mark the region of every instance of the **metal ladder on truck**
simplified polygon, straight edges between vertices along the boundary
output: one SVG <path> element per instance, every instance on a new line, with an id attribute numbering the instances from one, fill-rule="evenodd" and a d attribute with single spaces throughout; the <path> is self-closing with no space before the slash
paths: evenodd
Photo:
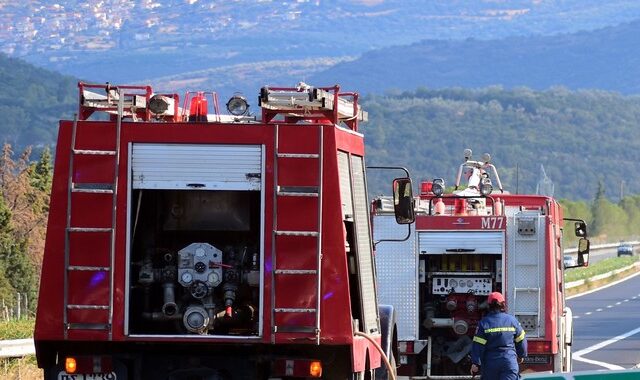
<path id="1" fill-rule="evenodd" d="M 302 153 L 280 152 L 280 140 L 286 134 L 279 125 L 275 126 L 274 172 L 273 241 L 272 257 L 273 269 L 272 306 L 273 340 L 278 333 L 292 333 L 311 334 L 318 345 L 320 341 L 321 272 L 322 250 L 322 174 L 323 126 L 319 125 L 301 125 L 294 128 L 318 128 L 318 153 Z M 284 230 L 280 229 L 278 205 L 283 199 L 289 197 L 301 197 L 307 206 L 317 201 L 317 227 L 313 230 Z M 313 277 L 315 284 L 315 307 L 288 307 L 284 297 L 277 294 L 278 285 L 284 277 L 293 277 Z M 317 164 L 318 168 L 317 181 L 317 186 L 298 186 L 290 184 L 282 187 L 279 183 L 279 174 L 283 174 L 281 160 L 298 160 L 306 166 Z M 279 254 L 285 257 L 298 254 L 291 249 L 291 245 L 299 239 L 315 239 L 315 269 L 305 268 L 295 268 L 279 266 L 277 259 Z M 276 322 L 280 316 L 310 314 L 314 315 L 315 325 L 295 325 L 287 324 L 279 326 Z M 289 240 L 288 249 L 278 249 L 279 244 L 284 244 L 285 240 Z"/>
<path id="2" fill-rule="evenodd" d="M 80 105 L 80 117 L 82 121 L 96 111 L 108 112 L 115 121 L 115 145 L 113 149 L 78 149 L 78 114 L 74 119 L 71 133 L 65 237 L 64 258 L 64 309 L 63 314 L 64 338 L 68 339 L 70 330 L 83 331 L 97 331 L 106 332 L 110 341 L 113 337 L 114 273 L 117 194 L 122 120 L 125 115 L 134 116 L 141 97 L 148 98 L 151 92 L 149 86 L 139 87 L 129 86 L 122 88 L 107 86 L 81 84 L 82 101 Z M 99 183 L 83 182 L 75 168 L 83 159 L 102 161 L 113 160 L 113 180 L 109 183 Z M 79 197 L 84 196 L 97 197 L 102 202 L 110 202 L 110 219 L 107 224 L 98 222 L 99 216 L 94 215 L 93 210 L 84 214 L 83 222 L 74 221 L 74 203 L 83 204 Z M 146 93 L 141 96 L 128 97 L 124 94 L 123 89 L 137 89 Z M 104 88 L 107 92 L 107 96 L 86 91 L 85 87 Z M 108 253 L 106 257 L 99 258 L 100 247 Z M 105 286 L 108 291 L 108 298 L 97 299 L 97 294 L 106 295 Z M 91 98 L 94 94 L 100 99 L 100 104 Z M 111 200 L 101 200 L 108 196 Z M 101 284 L 102 294 L 98 291 Z"/>
<path id="3" fill-rule="evenodd" d="M 368 114 L 359 108 L 357 104 L 358 93 L 340 93 L 339 86 L 316 88 L 301 82 L 296 88 L 263 87 L 260 92 L 259 104 L 262 109 L 262 119 L 264 123 L 274 124 L 275 132 L 274 165 L 274 179 L 272 259 L 272 312 L 273 330 L 272 341 L 275 342 L 279 333 L 288 333 L 311 334 L 316 340 L 316 345 L 320 343 L 321 298 L 322 234 L 323 135 L 325 126 L 334 126 L 341 122 L 353 131 L 357 131 L 357 122 L 368 119 Z M 282 225 L 284 199 L 303 196 L 303 205 L 318 211 L 315 229 L 301 230 L 284 229 Z M 278 289 L 280 284 L 284 284 L 293 276 L 297 276 L 302 283 L 304 276 L 308 280 L 310 276 L 315 280 L 315 307 L 289 307 Z M 302 241 L 297 239 L 316 239 L 315 249 L 311 250 L 315 256 L 315 268 L 295 268 L 284 266 L 278 262 L 278 256 L 292 257 L 304 250 L 291 246 L 291 241 Z M 306 128 L 318 128 L 317 152 L 304 152 L 298 146 L 295 134 Z M 305 169 L 310 168 L 313 164 L 317 165 L 316 182 L 311 186 L 307 183 L 281 183 L 280 177 L 295 178 Z M 315 324 L 287 324 L 277 322 L 286 316 L 315 315 Z M 292 212 L 288 220 L 300 220 L 304 215 L 298 210 L 288 206 L 286 212 Z M 303 169 L 296 173 L 286 168 L 289 161 L 304 162 L 298 167 Z M 298 294 L 305 296 L 303 286 L 296 286 Z M 280 124 L 274 119 L 278 116 L 284 116 L 284 123 Z M 282 149 L 283 138 L 290 147 Z M 318 203 L 316 208 L 309 207 L 313 201 Z M 285 251 L 279 245 L 288 247 Z M 283 243 L 289 239 L 289 245 Z"/>
<path id="4" fill-rule="evenodd" d="M 543 324 L 541 319 L 542 313 L 541 295 L 544 290 L 544 283 L 539 279 L 544 278 L 544 265 L 545 239 L 544 218 L 539 211 L 529 211 L 518 211 L 514 216 L 515 227 L 513 231 L 514 247 L 512 260 L 511 279 L 513 284 L 513 302 L 510 306 L 510 312 L 517 317 L 529 337 L 542 337 Z"/>

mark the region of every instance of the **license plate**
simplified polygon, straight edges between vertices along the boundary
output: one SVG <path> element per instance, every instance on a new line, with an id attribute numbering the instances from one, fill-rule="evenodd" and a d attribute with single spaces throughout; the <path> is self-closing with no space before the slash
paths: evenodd
<path id="1" fill-rule="evenodd" d="M 117 376 L 116 376 L 115 372 L 105 373 L 77 374 L 69 374 L 64 371 L 60 371 L 57 378 L 59 380 L 117 380 Z"/>
<path id="2" fill-rule="evenodd" d="M 523 361 L 524 364 L 550 364 L 550 356 L 548 355 L 530 355 L 526 357 L 525 357 Z"/>

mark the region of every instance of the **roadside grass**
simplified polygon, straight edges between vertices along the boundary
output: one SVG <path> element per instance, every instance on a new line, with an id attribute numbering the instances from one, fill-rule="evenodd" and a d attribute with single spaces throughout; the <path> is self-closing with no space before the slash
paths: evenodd
<path id="1" fill-rule="evenodd" d="M 4 321 L 0 321 L 0 340 L 26 339 L 33 337 L 35 319 L 31 318 L 31 319 L 12 320 Z"/>
<path id="2" fill-rule="evenodd" d="M 21 358 L 1 359 L 0 372 L 0 378 L 5 379 L 28 380 L 39 380 L 43 379 L 43 371 L 37 367 L 35 356 L 34 355 Z"/>
<path id="3" fill-rule="evenodd" d="M 627 256 L 623 257 L 616 257 L 605 259 L 597 263 L 590 265 L 585 268 L 574 268 L 570 269 L 565 272 L 565 282 L 569 282 L 581 280 L 586 280 L 592 277 L 628 266 L 639 260 L 640 260 L 640 256 L 632 256 L 630 257 Z"/>
<path id="4" fill-rule="evenodd" d="M 43 372 L 37 366 L 35 356 L 31 355 L 23 358 L 9 358 L 0 360 L 0 378 L 5 379 L 34 380 L 43 378 Z M 33 337 L 33 333 L 35 318 L 18 320 L 0 321 L 0 340 L 26 339 Z"/>

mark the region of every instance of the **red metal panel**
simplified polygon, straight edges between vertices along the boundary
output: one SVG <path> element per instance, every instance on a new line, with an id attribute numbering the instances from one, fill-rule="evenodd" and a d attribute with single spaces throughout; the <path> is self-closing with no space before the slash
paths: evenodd
<path id="1" fill-rule="evenodd" d="M 418 215 L 416 219 L 416 228 L 419 230 L 433 229 L 444 230 L 506 230 L 506 217 L 488 216 L 446 216 L 442 215 L 432 216 L 428 216 Z"/>
<path id="2" fill-rule="evenodd" d="M 318 198 L 313 197 L 281 196 L 278 200 L 278 230 L 293 231 L 318 231 Z"/>
<path id="3" fill-rule="evenodd" d="M 97 227 L 110 228 L 112 225 L 112 197 L 104 194 L 82 193 L 72 193 L 71 209 L 71 227 Z"/>
<path id="4" fill-rule="evenodd" d="M 280 125 L 279 130 L 280 138 L 278 144 L 278 151 L 282 153 L 319 153 L 319 134 L 318 130 L 319 126 L 315 124 L 310 124 L 306 125 L 302 124 L 296 125 Z"/>
<path id="5" fill-rule="evenodd" d="M 357 335 L 353 340 L 352 353 L 352 364 L 354 372 L 360 372 L 365 370 L 366 366 L 367 353 L 369 357 L 369 364 L 370 368 L 377 368 L 383 366 L 382 370 L 386 371 L 379 352 L 372 343 L 365 338 Z M 381 335 L 374 335 L 373 340 L 379 345 L 381 345 Z"/>
<path id="6" fill-rule="evenodd" d="M 116 126 L 114 122 L 106 122 L 80 121 L 77 126 L 76 144 L 75 148 L 77 149 L 115 151 L 116 139 Z"/>
<path id="7" fill-rule="evenodd" d="M 88 309 L 68 309 L 68 319 L 70 323 L 101 323 L 108 324 L 108 310 L 104 309 L 96 309 L 92 310 Z"/>
<path id="8" fill-rule="evenodd" d="M 336 138 L 342 136 L 357 137 L 341 130 L 329 129 L 325 134 L 325 151 L 333 154 L 324 154 L 324 163 L 325 171 L 323 187 L 323 232 L 322 243 L 323 249 L 322 272 L 323 273 L 321 294 L 322 302 L 321 325 L 323 337 L 336 343 L 351 344 L 353 337 L 352 323 L 350 306 L 351 302 L 345 247 L 345 235 L 339 187 L 339 179 L 337 157 Z"/>
<path id="9" fill-rule="evenodd" d="M 67 196 L 69 146 L 71 122 L 61 122 L 56 150 L 56 159 L 54 165 L 54 175 L 53 179 L 47 233 L 40 285 L 37 314 L 34 336 L 36 340 L 49 340 L 62 339 L 63 333 L 63 324 L 62 319 L 63 307 L 64 243 Z"/>
<path id="10" fill-rule="evenodd" d="M 319 181 L 318 172 L 318 159 L 306 158 L 307 159 L 293 158 L 279 158 L 278 167 L 278 186 L 318 186 Z"/>
<path id="11" fill-rule="evenodd" d="M 73 178 L 74 182 L 81 184 L 90 183 L 96 183 L 109 184 L 113 183 L 114 173 L 114 164 L 115 166 L 114 156 L 102 155 L 75 155 L 74 160 L 74 173 Z"/>
<path id="12" fill-rule="evenodd" d="M 348 131 L 344 130 L 334 130 L 336 142 L 335 140 L 335 144 L 336 154 L 338 149 L 344 151 L 349 152 L 356 155 L 362 156 L 366 155 L 364 153 L 365 147 L 363 138 L 361 134 Z"/>
<path id="13" fill-rule="evenodd" d="M 109 301 L 109 272 L 105 271 L 70 271 L 68 276 L 69 292 L 69 304 L 86 305 L 108 305 Z"/>
<path id="14" fill-rule="evenodd" d="M 287 236 L 278 236 L 276 239 L 276 261 L 278 269 L 317 269 L 316 257 L 317 249 L 317 237 Z"/>
<path id="15" fill-rule="evenodd" d="M 277 298 L 275 308 L 315 308 L 316 304 L 316 275 L 277 275 L 275 285 Z"/>
<path id="16" fill-rule="evenodd" d="M 107 330 L 69 330 L 68 335 L 68 340 L 73 341 L 106 341 L 109 339 Z"/>
<path id="17" fill-rule="evenodd" d="M 69 264 L 73 266 L 99 266 L 106 267 L 111 265 L 109 259 L 110 233 L 102 232 L 93 232 L 89 233 L 70 233 Z"/>

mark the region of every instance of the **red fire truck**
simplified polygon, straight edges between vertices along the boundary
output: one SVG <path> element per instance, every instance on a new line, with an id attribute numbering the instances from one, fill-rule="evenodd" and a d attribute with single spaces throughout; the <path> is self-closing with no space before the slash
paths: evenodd
<path id="1" fill-rule="evenodd" d="M 363 379 L 387 374 L 381 359 L 393 352 L 394 314 L 392 307 L 378 307 L 365 173 L 363 136 L 357 127 L 368 115 L 359 108 L 357 93 L 341 92 L 339 87 L 315 88 L 304 84 L 291 88 L 263 87 L 260 92 L 261 119 L 251 115 L 245 97 L 236 94 L 226 103 L 229 114 L 220 113 L 217 94 L 210 92 L 188 92 L 182 99 L 175 93 L 155 93 L 150 86 L 116 86 L 79 83 L 79 113 L 74 120 L 60 121 L 51 203 L 35 331 L 36 358 L 47 379 L 243 379 L 296 378 Z"/>
<path id="2" fill-rule="evenodd" d="M 563 251 L 563 218 L 561 206 L 549 196 L 510 194 L 503 190 L 497 171 L 486 153 L 480 161 L 471 160 L 471 150 L 466 150 L 464 160 L 458 171 L 454 192 L 445 194 L 445 181 L 440 178 L 422 183 L 420 196 L 415 199 L 416 222 L 408 228 L 396 226 L 393 211 L 394 200 L 386 197 L 375 198 L 373 219 L 380 302 L 394 305 L 398 314 L 397 326 L 400 374 L 423 379 L 470 379 L 470 351 L 477 324 L 487 307 L 486 299 L 490 292 L 499 291 L 505 294 L 508 312 L 516 316 L 525 330 L 528 340 L 529 355 L 522 367 L 522 371 L 569 371 L 571 367 L 572 311 L 565 305 Z M 577 258 L 578 267 L 587 265 L 589 248 L 584 221 L 570 219 L 579 240 Z M 463 176 L 469 181 L 463 190 L 460 183 Z"/>

